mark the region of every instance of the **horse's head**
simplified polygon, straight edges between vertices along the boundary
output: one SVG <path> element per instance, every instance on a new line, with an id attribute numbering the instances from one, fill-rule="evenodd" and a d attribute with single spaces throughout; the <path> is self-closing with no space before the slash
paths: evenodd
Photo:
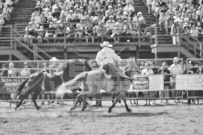
<path id="1" fill-rule="evenodd" d="M 136 74 L 141 74 L 141 70 L 137 64 L 137 63 L 136 59 L 132 58 L 128 58 L 130 59 L 124 59 L 122 60 L 120 65 L 121 69 L 123 69 L 125 72 L 127 76 L 132 77 Z"/>

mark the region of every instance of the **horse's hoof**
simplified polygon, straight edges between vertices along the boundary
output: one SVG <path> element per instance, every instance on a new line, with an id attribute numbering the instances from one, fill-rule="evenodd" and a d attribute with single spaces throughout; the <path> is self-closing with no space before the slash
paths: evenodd
<path id="1" fill-rule="evenodd" d="M 109 108 L 108 113 L 111 113 L 112 110 Z"/>
<path id="2" fill-rule="evenodd" d="M 94 105 L 91 107 L 98 107 L 98 105 Z"/>
<path id="3" fill-rule="evenodd" d="M 133 111 L 131 109 L 127 109 L 127 113 L 128 111 L 129 113 Z"/>
<path id="4" fill-rule="evenodd" d="M 68 110 L 70 112 L 74 110 L 76 108 L 73 107 Z"/>
<path id="5" fill-rule="evenodd" d="M 38 110 L 40 110 L 42 108 L 38 106 L 38 107 L 35 108 Z"/>

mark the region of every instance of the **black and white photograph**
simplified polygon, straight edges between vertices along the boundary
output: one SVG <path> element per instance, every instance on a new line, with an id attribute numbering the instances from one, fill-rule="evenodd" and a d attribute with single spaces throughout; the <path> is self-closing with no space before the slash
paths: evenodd
<path id="1" fill-rule="evenodd" d="M 0 0 L 0 135 L 203 135 L 203 10 L 203 0 Z"/>

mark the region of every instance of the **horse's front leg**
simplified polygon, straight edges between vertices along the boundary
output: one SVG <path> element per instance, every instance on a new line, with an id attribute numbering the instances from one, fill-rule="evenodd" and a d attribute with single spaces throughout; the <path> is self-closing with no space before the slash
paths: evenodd
<path id="1" fill-rule="evenodd" d="M 88 103 L 86 102 L 87 96 L 87 94 L 84 94 L 83 92 L 82 97 L 82 106 L 81 111 L 83 112 L 85 110 Z"/>
<path id="2" fill-rule="evenodd" d="M 119 94 L 116 99 L 115 102 L 114 101 L 111 107 L 110 106 L 108 111 L 110 114 L 113 108 L 114 108 L 117 103 L 118 102 L 119 102 L 121 98 L 120 94 Z"/>
<path id="3" fill-rule="evenodd" d="M 82 95 L 82 91 L 79 95 L 78 94 L 73 105 L 73 107 L 71 107 L 69 111 L 70 111 L 74 110 L 77 106 L 77 105 L 82 98 L 81 99 Z"/>
<path id="4" fill-rule="evenodd" d="M 125 105 L 126 110 L 127 112 L 131 112 L 133 110 L 129 109 L 129 108 L 127 104 L 125 93 L 121 93 L 123 94 L 120 94 L 122 99 L 123 99 L 123 101 Z"/>
<path id="5" fill-rule="evenodd" d="M 16 110 L 19 108 L 24 100 L 24 99 L 23 97 L 20 101 L 20 102 L 17 103 L 15 109 Z"/>

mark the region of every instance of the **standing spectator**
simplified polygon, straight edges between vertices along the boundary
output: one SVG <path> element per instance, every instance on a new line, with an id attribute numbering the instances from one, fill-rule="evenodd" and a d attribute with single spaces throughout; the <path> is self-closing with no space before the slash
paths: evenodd
<path id="1" fill-rule="evenodd" d="M 145 64 L 145 68 L 142 70 L 141 74 L 144 75 L 153 75 L 154 74 L 152 69 L 150 67 L 150 62 L 146 62 Z M 145 96 L 145 98 L 151 98 L 148 96 L 150 96 L 150 92 L 144 92 Z M 147 103 L 148 100 L 146 99 L 146 104 L 144 105 L 148 105 L 148 101 Z M 149 106 L 150 104 L 150 99 L 149 101 Z"/>
<path id="2" fill-rule="evenodd" d="M 18 76 L 18 72 L 16 68 L 14 67 L 14 63 L 10 62 L 9 64 L 8 75 L 10 77 L 17 77 Z M 16 93 L 12 92 L 17 88 L 14 86 L 10 87 L 9 88 L 11 92 L 10 97 L 12 98 L 10 99 L 15 99 L 16 95 Z"/>
<path id="3" fill-rule="evenodd" d="M 10 77 L 17 77 L 19 74 L 17 70 L 14 66 L 14 63 L 10 62 L 9 64 L 8 75 Z"/>
<path id="4" fill-rule="evenodd" d="M 2 64 L 1 75 L 1 76 L 6 77 L 8 76 L 8 69 L 7 69 L 5 64 Z"/>
<path id="5" fill-rule="evenodd" d="M 151 14 L 153 2 L 153 0 L 147 0 L 147 4 L 146 2 L 148 9 L 148 14 Z"/>
<path id="6" fill-rule="evenodd" d="M 20 73 L 21 77 L 29 77 L 31 73 L 31 71 L 29 67 L 28 68 L 28 63 L 26 62 L 24 62 L 24 68 L 22 68 Z"/>
<path id="7" fill-rule="evenodd" d="M 198 69 L 199 71 L 198 67 L 195 67 L 195 63 L 193 61 L 189 61 L 188 65 L 187 69 L 188 67 L 187 73 L 190 74 L 198 74 Z M 188 96 L 194 96 L 192 97 L 198 96 L 197 93 L 198 95 L 198 91 L 192 90 L 190 91 L 186 91 L 188 92 Z M 191 100 L 194 105 L 195 103 L 195 99 L 194 98 L 190 99 L 188 97 L 188 104 L 191 104 Z"/>
<path id="8" fill-rule="evenodd" d="M 163 28 L 161 27 L 164 26 L 166 21 L 166 17 L 164 12 L 160 12 L 159 23 L 160 32 Z"/>
<path id="9" fill-rule="evenodd" d="M 172 25 L 171 28 L 171 33 L 173 41 L 173 45 L 179 44 L 180 42 L 180 40 L 179 35 L 180 31 L 179 28 L 180 30 L 179 26 L 179 22 L 182 20 L 176 19 Z"/>
<path id="10" fill-rule="evenodd" d="M 177 96 L 180 96 L 181 92 L 175 90 L 175 78 L 177 74 L 183 74 L 183 69 L 181 65 L 177 63 L 179 62 L 179 60 L 176 56 L 175 58 L 174 56 L 173 63 L 169 68 L 169 70 L 172 76 L 171 79 L 171 83 L 173 91 L 174 92 L 172 92 L 175 99 L 175 103 L 177 99 Z"/>
<path id="11" fill-rule="evenodd" d="M 165 24 L 165 29 L 167 35 L 169 30 L 170 32 L 171 30 L 171 28 L 174 22 L 173 14 L 171 13 L 169 13 L 169 17 L 166 19 Z"/>
<path id="12" fill-rule="evenodd" d="M 143 17 L 142 12 L 138 12 L 137 15 L 138 22 L 140 26 L 140 29 L 145 28 L 146 24 L 145 18 Z"/>
<path id="13" fill-rule="evenodd" d="M 162 97 L 170 98 L 169 97 L 169 91 L 168 91 L 170 88 L 170 71 L 168 69 L 168 65 L 165 61 L 164 63 L 163 61 L 162 66 L 159 70 L 159 74 L 164 74 L 164 90 L 166 91 L 161 91 L 161 95 L 160 93 L 161 97 L 161 103 L 162 101 Z M 168 104 L 168 99 L 166 99 L 166 104 Z"/>

